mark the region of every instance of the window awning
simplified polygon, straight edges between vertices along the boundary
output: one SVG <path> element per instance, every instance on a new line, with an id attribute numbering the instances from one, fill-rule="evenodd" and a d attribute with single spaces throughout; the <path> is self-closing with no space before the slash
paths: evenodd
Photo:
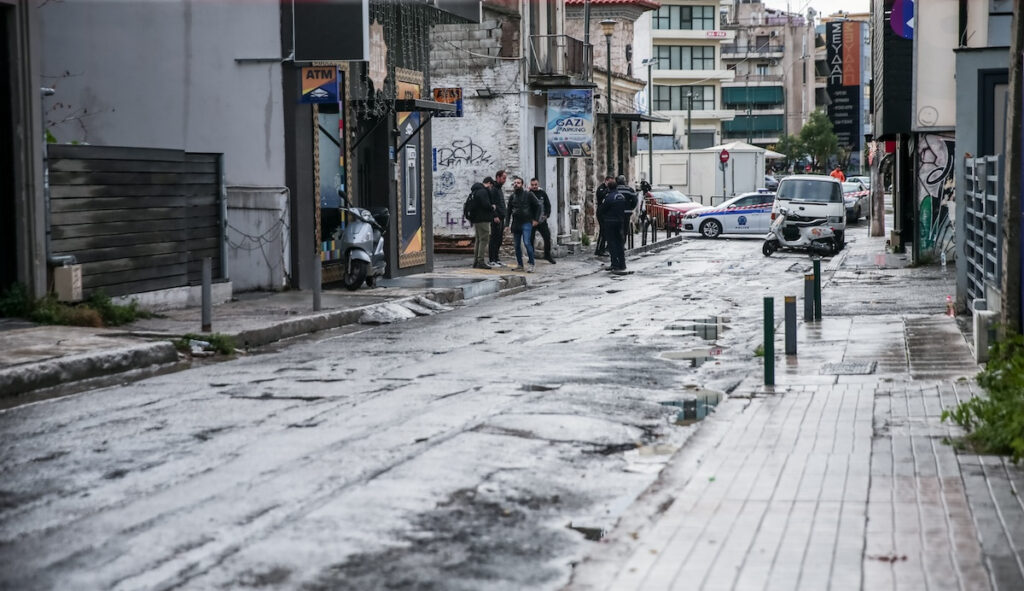
<path id="1" fill-rule="evenodd" d="M 642 122 L 667 122 L 672 121 L 668 118 L 658 117 L 640 113 L 612 113 L 612 121 L 619 121 Z M 607 119 L 607 113 L 597 113 L 597 117 L 600 119 Z"/>

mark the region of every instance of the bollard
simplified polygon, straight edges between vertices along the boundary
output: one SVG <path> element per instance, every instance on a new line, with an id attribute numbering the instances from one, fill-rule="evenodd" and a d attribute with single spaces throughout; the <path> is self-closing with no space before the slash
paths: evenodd
<path id="1" fill-rule="evenodd" d="M 815 278 L 814 274 L 805 274 L 804 293 L 804 318 L 805 322 L 812 322 L 814 319 L 814 303 L 815 299 L 814 294 L 814 284 Z"/>
<path id="2" fill-rule="evenodd" d="M 797 355 L 797 341 L 796 296 L 784 296 L 785 342 L 785 353 L 788 355 Z"/>
<path id="3" fill-rule="evenodd" d="M 321 299 L 322 285 L 322 264 L 319 257 L 317 255 L 313 268 L 313 311 L 321 311 L 322 304 Z"/>
<path id="4" fill-rule="evenodd" d="M 821 281 L 821 260 L 819 256 L 813 259 L 814 281 L 814 316 L 815 320 L 822 320 Z"/>
<path id="5" fill-rule="evenodd" d="M 201 304 L 202 308 L 201 313 L 201 331 L 205 333 L 211 332 L 212 328 L 212 260 L 210 257 L 205 257 L 202 262 L 202 271 Z"/>
<path id="6" fill-rule="evenodd" d="M 774 385 L 774 299 L 771 297 L 764 297 L 764 341 L 763 345 L 765 365 L 764 385 L 769 386 Z"/>

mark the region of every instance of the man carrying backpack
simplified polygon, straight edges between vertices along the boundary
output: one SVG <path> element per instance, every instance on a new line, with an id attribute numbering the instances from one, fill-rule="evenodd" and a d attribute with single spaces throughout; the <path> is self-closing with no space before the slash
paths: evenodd
<path id="1" fill-rule="evenodd" d="M 493 185 L 493 179 L 489 176 L 484 178 L 482 183 L 478 182 L 473 184 L 470 195 L 464 206 L 464 217 L 473 224 L 475 234 L 474 251 L 474 261 L 473 268 L 482 269 L 490 269 L 486 259 L 488 253 L 491 224 L 496 222 L 500 224 L 500 219 L 495 212 L 491 200 L 491 189 Z"/>

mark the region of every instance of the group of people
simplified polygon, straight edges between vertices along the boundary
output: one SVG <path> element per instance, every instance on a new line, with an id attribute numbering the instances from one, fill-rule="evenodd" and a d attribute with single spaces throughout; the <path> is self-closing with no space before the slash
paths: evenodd
<path id="1" fill-rule="evenodd" d="M 552 264 L 556 263 L 551 253 L 551 237 L 548 219 L 551 213 L 551 203 L 548 194 L 541 188 L 537 178 L 530 179 L 529 189 L 524 188 L 524 180 L 518 176 L 512 176 L 512 191 L 506 203 L 503 187 L 508 177 L 505 170 L 498 170 L 493 177 L 487 176 L 480 182 L 474 183 L 463 213 L 474 226 L 475 240 L 473 268 L 490 269 L 506 266 L 499 260 L 500 248 L 504 238 L 504 228 L 510 227 L 513 237 L 517 265 L 513 270 L 531 272 L 535 270 L 535 252 L 533 241 L 535 234 L 540 234 L 544 243 L 544 259 Z M 624 174 L 617 177 L 607 176 L 596 192 L 599 232 L 595 254 L 610 257 L 609 271 L 618 274 L 626 274 L 625 251 L 625 237 L 632 212 L 638 204 L 638 195 L 628 184 Z M 524 249 L 527 257 L 524 266 L 523 253 Z"/>
<path id="2" fill-rule="evenodd" d="M 475 233 L 474 268 L 489 269 L 506 266 L 499 260 L 500 248 L 504 238 L 504 227 L 509 227 L 513 235 L 517 266 L 512 270 L 533 272 L 535 267 L 535 250 L 533 244 L 534 232 L 539 233 L 544 241 L 544 259 L 550 263 L 555 264 L 551 251 L 551 234 L 547 220 L 551 212 L 550 198 L 540 186 L 537 178 L 531 178 L 529 189 L 524 188 L 524 180 L 518 176 L 512 176 L 512 192 L 506 203 L 504 196 L 503 187 L 508 177 L 505 170 L 498 170 L 493 177 L 487 176 L 480 182 L 473 184 L 465 213 L 468 220 L 473 224 Z M 523 249 L 527 254 L 526 267 L 523 258 Z"/>

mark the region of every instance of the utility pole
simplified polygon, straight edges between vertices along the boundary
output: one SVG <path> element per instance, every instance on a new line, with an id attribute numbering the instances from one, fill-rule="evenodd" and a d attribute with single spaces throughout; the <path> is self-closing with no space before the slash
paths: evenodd
<path id="1" fill-rule="evenodd" d="M 612 157 L 612 82 L 611 57 L 611 40 L 616 22 L 610 19 L 605 19 L 600 22 L 601 27 L 606 40 L 606 51 L 607 83 L 606 96 L 607 100 L 606 141 L 606 176 L 614 176 Z"/>
<path id="2" fill-rule="evenodd" d="M 1002 229 L 1002 276 L 1000 288 L 1003 300 L 999 330 L 1001 339 L 1009 333 L 1021 334 L 1024 329 L 1024 298 L 1022 294 L 1021 243 L 1022 238 L 1021 229 L 1022 218 L 1020 189 L 1023 181 L 1021 167 L 1024 156 L 1024 138 L 1022 134 L 1022 97 L 1021 85 L 1024 80 L 1024 61 L 1021 56 L 1024 51 L 1024 17 L 1019 10 L 1015 10 L 1012 23 L 1009 71 L 1008 122 L 1006 128 L 1009 132 L 1005 151 L 1003 205 L 1004 219 Z"/>
<path id="3" fill-rule="evenodd" d="M 692 91 L 688 91 L 686 95 L 687 101 L 687 119 L 686 142 L 686 149 L 689 150 L 691 149 L 691 132 L 692 128 L 691 123 L 692 99 Z"/>
<path id="4" fill-rule="evenodd" d="M 655 58 L 653 57 L 642 61 L 642 65 L 646 65 L 648 70 L 647 101 L 647 113 L 648 117 L 653 117 L 653 98 L 652 69 L 653 65 L 659 62 L 661 58 Z M 648 124 L 649 165 L 648 170 L 648 183 L 654 186 L 653 171 L 653 122 L 649 119 Z"/>

